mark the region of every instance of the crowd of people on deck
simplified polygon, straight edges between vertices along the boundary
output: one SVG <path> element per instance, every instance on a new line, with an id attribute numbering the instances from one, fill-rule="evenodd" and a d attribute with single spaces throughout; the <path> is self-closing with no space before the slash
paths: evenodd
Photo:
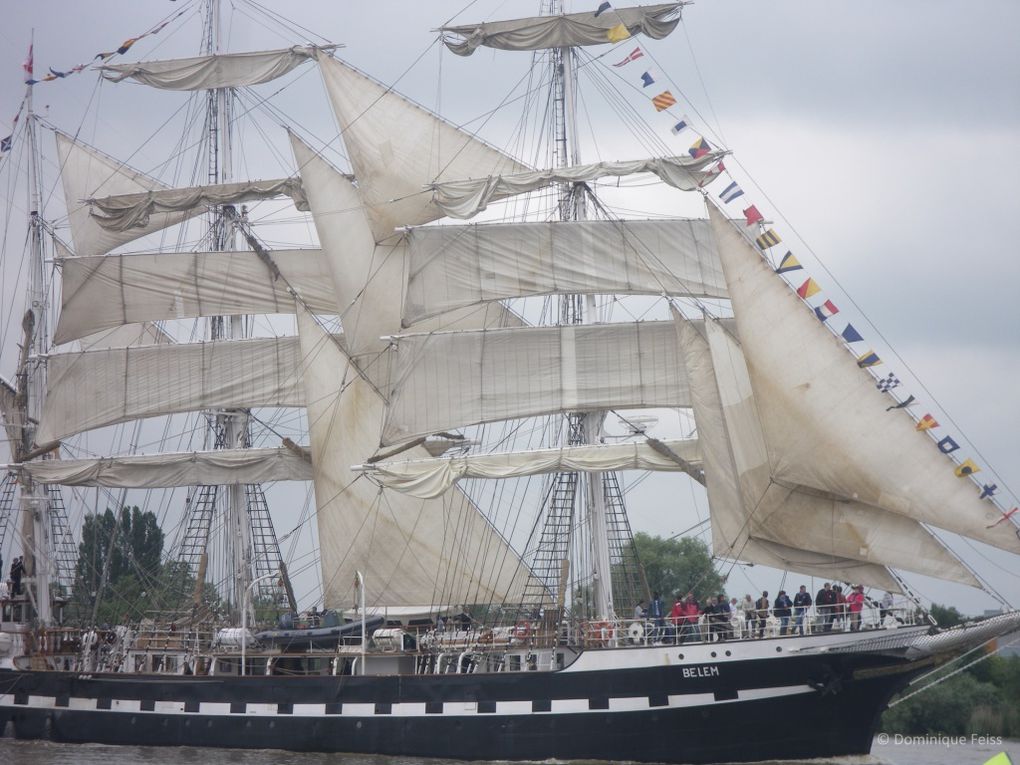
<path id="1" fill-rule="evenodd" d="M 835 630 L 856 632 L 862 629 L 862 614 L 866 603 L 878 609 L 880 621 L 894 615 L 892 594 L 887 592 L 879 603 L 865 596 L 863 585 L 851 585 L 845 594 L 842 586 L 826 582 L 813 598 L 803 584 L 792 598 L 782 589 L 773 600 L 765 590 L 756 600 L 749 593 L 740 601 L 722 594 L 711 597 L 702 605 L 691 591 L 683 595 L 678 592 L 671 610 L 667 613 L 661 596 L 657 591 L 648 605 L 642 600 L 635 606 L 633 619 L 649 622 L 655 640 L 678 643 L 690 640 L 727 640 L 735 637 L 764 638 L 767 632 L 781 636 L 831 632 Z M 777 629 L 769 630 L 771 616 Z"/>

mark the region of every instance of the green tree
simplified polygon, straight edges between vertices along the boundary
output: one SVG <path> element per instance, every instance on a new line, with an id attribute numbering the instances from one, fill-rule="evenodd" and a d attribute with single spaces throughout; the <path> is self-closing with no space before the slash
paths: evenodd
<path id="1" fill-rule="evenodd" d="M 965 672 L 927 690 L 885 712 L 882 721 L 882 727 L 884 731 L 914 735 L 942 734 L 949 735 L 964 735 L 970 732 L 970 724 L 973 712 L 981 706 L 995 707 L 1000 705 L 1001 699 L 998 689 L 990 683 L 981 682 L 969 673 Z"/>
<path id="2" fill-rule="evenodd" d="M 709 597 L 724 593 L 725 579 L 716 571 L 707 545 L 697 538 L 667 539 L 641 532 L 634 535 L 634 543 L 650 588 L 662 594 L 665 600 L 679 593 L 683 595 L 691 590 L 702 603 Z"/>
<path id="3" fill-rule="evenodd" d="M 89 622 L 97 599 L 96 622 L 113 623 L 138 617 L 149 605 L 149 600 L 160 588 L 163 535 L 154 513 L 142 511 L 137 507 L 123 507 L 118 517 L 109 507 L 103 514 L 88 514 L 84 520 L 77 564 L 74 600 L 80 620 Z"/>
<path id="4" fill-rule="evenodd" d="M 941 605 L 933 603 L 930 610 L 930 614 L 937 622 L 940 627 L 947 628 L 961 624 L 967 619 L 954 607 Z"/>

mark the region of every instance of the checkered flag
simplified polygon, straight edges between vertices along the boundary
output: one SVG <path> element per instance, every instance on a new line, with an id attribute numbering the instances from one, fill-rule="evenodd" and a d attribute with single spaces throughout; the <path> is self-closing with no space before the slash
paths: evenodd
<path id="1" fill-rule="evenodd" d="M 899 386 L 901 382 L 892 372 L 887 376 L 877 381 L 876 386 L 879 391 L 886 393 Z"/>

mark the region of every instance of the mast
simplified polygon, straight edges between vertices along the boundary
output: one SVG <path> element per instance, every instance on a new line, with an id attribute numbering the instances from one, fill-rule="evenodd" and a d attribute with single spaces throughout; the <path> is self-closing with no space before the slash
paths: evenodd
<path id="1" fill-rule="evenodd" d="M 581 481 L 586 485 L 585 495 L 593 568 L 592 592 L 595 615 L 602 620 L 615 618 L 612 594 L 612 582 L 606 517 L 605 484 L 601 473 L 593 473 L 585 477 L 560 473 L 554 480 L 556 487 L 553 496 L 572 493 Z M 582 164 L 577 129 L 577 112 L 575 66 L 575 52 L 571 46 L 551 49 L 552 81 L 554 108 L 554 142 L 557 168 Z M 567 424 L 568 446 L 596 443 L 601 432 L 604 412 L 572 412 L 566 416 Z M 581 324 L 594 322 L 596 308 L 594 295 L 562 295 L 560 299 L 560 317 L 563 324 Z M 581 221 L 587 218 L 586 200 L 583 183 L 560 185 L 560 219 L 564 221 Z M 562 13 L 561 0 L 550 0 L 548 13 L 554 15 Z"/>
<path id="2" fill-rule="evenodd" d="M 23 321 L 24 341 L 18 384 L 21 400 L 21 455 L 28 455 L 33 449 L 36 424 L 40 418 L 46 385 L 44 358 L 48 348 L 48 291 L 45 276 L 45 261 L 41 212 L 41 165 L 33 100 L 33 64 L 34 32 L 26 65 L 26 138 L 28 146 L 29 272 L 28 306 Z M 33 604 L 38 621 L 45 626 L 52 621 L 52 606 L 50 598 L 49 519 L 49 497 L 45 486 L 35 483 L 25 476 L 21 483 L 22 547 L 26 579 L 25 590 Z"/>
<path id="3" fill-rule="evenodd" d="M 252 578 L 250 521 L 245 487 L 235 483 L 225 486 L 226 533 L 225 538 L 231 569 L 229 601 L 236 617 Z M 232 178 L 232 120 L 233 88 L 220 88 L 207 91 L 207 120 L 208 180 L 210 185 L 229 182 Z M 246 410 L 216 411 L 213 420 L 213 448 L 243 448 L 250 445 Z M 233 205 L 216 206 L 211 215 L 210 246 L 212 251 L 236 250 L 237 216 Z M 210 323 L 210 340 L 239 339 L 247 336 L 244 316 L 213 317 Z M 211 56 L 220 53 L 221 17 L 219 0 L 208 0 L 204 53 Z"/>

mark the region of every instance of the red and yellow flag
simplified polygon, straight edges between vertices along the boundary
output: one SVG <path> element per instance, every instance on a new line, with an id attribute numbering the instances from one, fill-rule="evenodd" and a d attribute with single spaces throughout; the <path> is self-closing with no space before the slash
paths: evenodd
<path id="1" fill-rule="evenodd" d="M 662 111 L 669 108 L 677 103 L 675 97 L 668 90 L 652 98 L 652 102 L 656 109 L 656 111 Z"/>
<path id="2" fill-rule="evenodd" d="M 820 287 L 810 276 L 797 290 L 797 294 L 802 298 L 806 299 L 820 292 Z"/>
<path id="3" fill-rule="evenodd" d="M 916 431 L 925 431 L 939 426 L 939 423 L 935 420 L 931 414 L 925 414 L 918 422 L 916 425 Z"/>

